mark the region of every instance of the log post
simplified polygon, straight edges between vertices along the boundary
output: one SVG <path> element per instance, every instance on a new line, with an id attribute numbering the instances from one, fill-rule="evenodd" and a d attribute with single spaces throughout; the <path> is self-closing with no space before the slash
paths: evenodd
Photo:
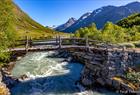
<path id="1" fill-rule="evenodd" d="M 32 38 L 30 36 L 29 42 L 29 46 L 32 47 Z"/>
<path id="2" fill-rule="evenodd" d="M 88 36 L 86 36 L 86 47 L 87 51 L 90 51 L 89 48 L 90 50 L 89 45 Z"/>
<path id="3" fill-rule="evenodd" d="M 62 42 L 60 35 L 59 38 L 59 48 L 60 50 L 62 46 L 61 42 Z"/>
<path id="4" fill-rule="evenodd" d="M 73 37 L 71 38 L 72 40 L 72 45 L 76 45 L 76 41 L 74 40 L 77 40 Z"/>
<path id="5" fill-rule="evenodd" d="M 56 36 L 56 45 L 58 45 L 58 36 Z"/>
<path id="6" fill-rule="evenodd" d="M 123 46 L 122 49 L 123 52 L 125 52 L 126 48 L 126 46 Z"/>
<path id="7" fill-rule="evenodd" d="M 25 49 L 27 53 L 28 51 L 29 41 L 28 40 L 28 36 L 26 36 L 26 42 Z"/>

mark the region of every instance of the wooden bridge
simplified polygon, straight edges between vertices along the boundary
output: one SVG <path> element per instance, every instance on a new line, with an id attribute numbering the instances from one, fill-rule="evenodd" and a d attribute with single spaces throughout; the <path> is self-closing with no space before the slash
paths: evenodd
<path id="1" fill-rule="evenodd" d="M 119 47 L 119 46 L 107 43 L 95 40 L 88 39 L 88 37 L 84 38 L 78 38 L 72 37 L 68 38 L 60 37 L 61 36 L 54 38 L 50 39 L 38 40 L 32 40 L 27 37 L 26 40 L 18 40 L 16 45 L 19 46 L 25 46 L 21 48 L 11 48 L 7 51 L 27 51 L 25 52 L 32 51 L 43 51 L 50 50 L 65 49 L 81 49 L 89 51 L 96 48 L 97 49 L 112 50 L 112 49 L 123 50 L 126 48 L 124 47 Z M 132 48 L 131 51 L 133 51 Z"/>

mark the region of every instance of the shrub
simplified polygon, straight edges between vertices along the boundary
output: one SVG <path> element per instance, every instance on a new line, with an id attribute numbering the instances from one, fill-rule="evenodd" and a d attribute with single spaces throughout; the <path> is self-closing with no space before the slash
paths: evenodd
<path id="1" fill-rule="evenodd" d="M 140 83 L 140 72 L 130 72 L 132 73 L 127 73 L 125 77 L 129 80 L 135 83 Z"/>

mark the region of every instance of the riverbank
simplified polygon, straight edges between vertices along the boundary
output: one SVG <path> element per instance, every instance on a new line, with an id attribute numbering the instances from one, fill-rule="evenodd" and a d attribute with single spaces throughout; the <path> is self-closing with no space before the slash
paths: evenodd
<path id="1" fill-rule="evenodd" d="M 1 80 L 4 80 L 2 79 L 3 77 L 0 71 L 0 95 L 10 95 L 10 92 L 5 83 Z"/>
<path id="2" fill-rule="evenodd" d="M 12 52 L 11 55 L 9 62 L 2 67 L 0 69 L 0 95 L 10 95 L 10 88 L 11 88 L 19 82 L 18 78 L 13 77 L 11 74 L 11 72 L 14 67 L 16 63 L 16 61 L 20 60 L 23 56 L 25 56 L 26 53 L 24 51 L 22 52 Z"/>

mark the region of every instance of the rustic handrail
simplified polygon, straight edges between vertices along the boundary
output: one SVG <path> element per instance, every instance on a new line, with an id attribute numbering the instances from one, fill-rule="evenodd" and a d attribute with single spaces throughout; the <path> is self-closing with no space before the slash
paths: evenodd
<path id="1" fill-rule="evenodd" d="M 58 48 L 62 48 L 64 46 L 71 45 L 71 47 L 75 47 L 79 48 L 80 47 L 85 47 L 88 51 L 90 48 L 91 47 L 95 47 L 99 48 L 97 47 L 102 47 L 107 49 L 117 47 L 115 48 L 119 48 L 114 45 L 115 44 L 111 44 L 101 41 L 89 39 L 88 37 L 84 38 L 78 38 L 74 37 L 66 38 L 60 36 L 55 38 L 50 39 L 36 40 L 32 40 L 27 37 L 26 36 L 26 40 L 20 40 L 16 41 L 19 42 L 19 45 L 25 45 L 26 52 L 27 50 L 28 52 L 28 48 L 34 46 L 49 45 L 54 45 L 60 47 Z"/>

